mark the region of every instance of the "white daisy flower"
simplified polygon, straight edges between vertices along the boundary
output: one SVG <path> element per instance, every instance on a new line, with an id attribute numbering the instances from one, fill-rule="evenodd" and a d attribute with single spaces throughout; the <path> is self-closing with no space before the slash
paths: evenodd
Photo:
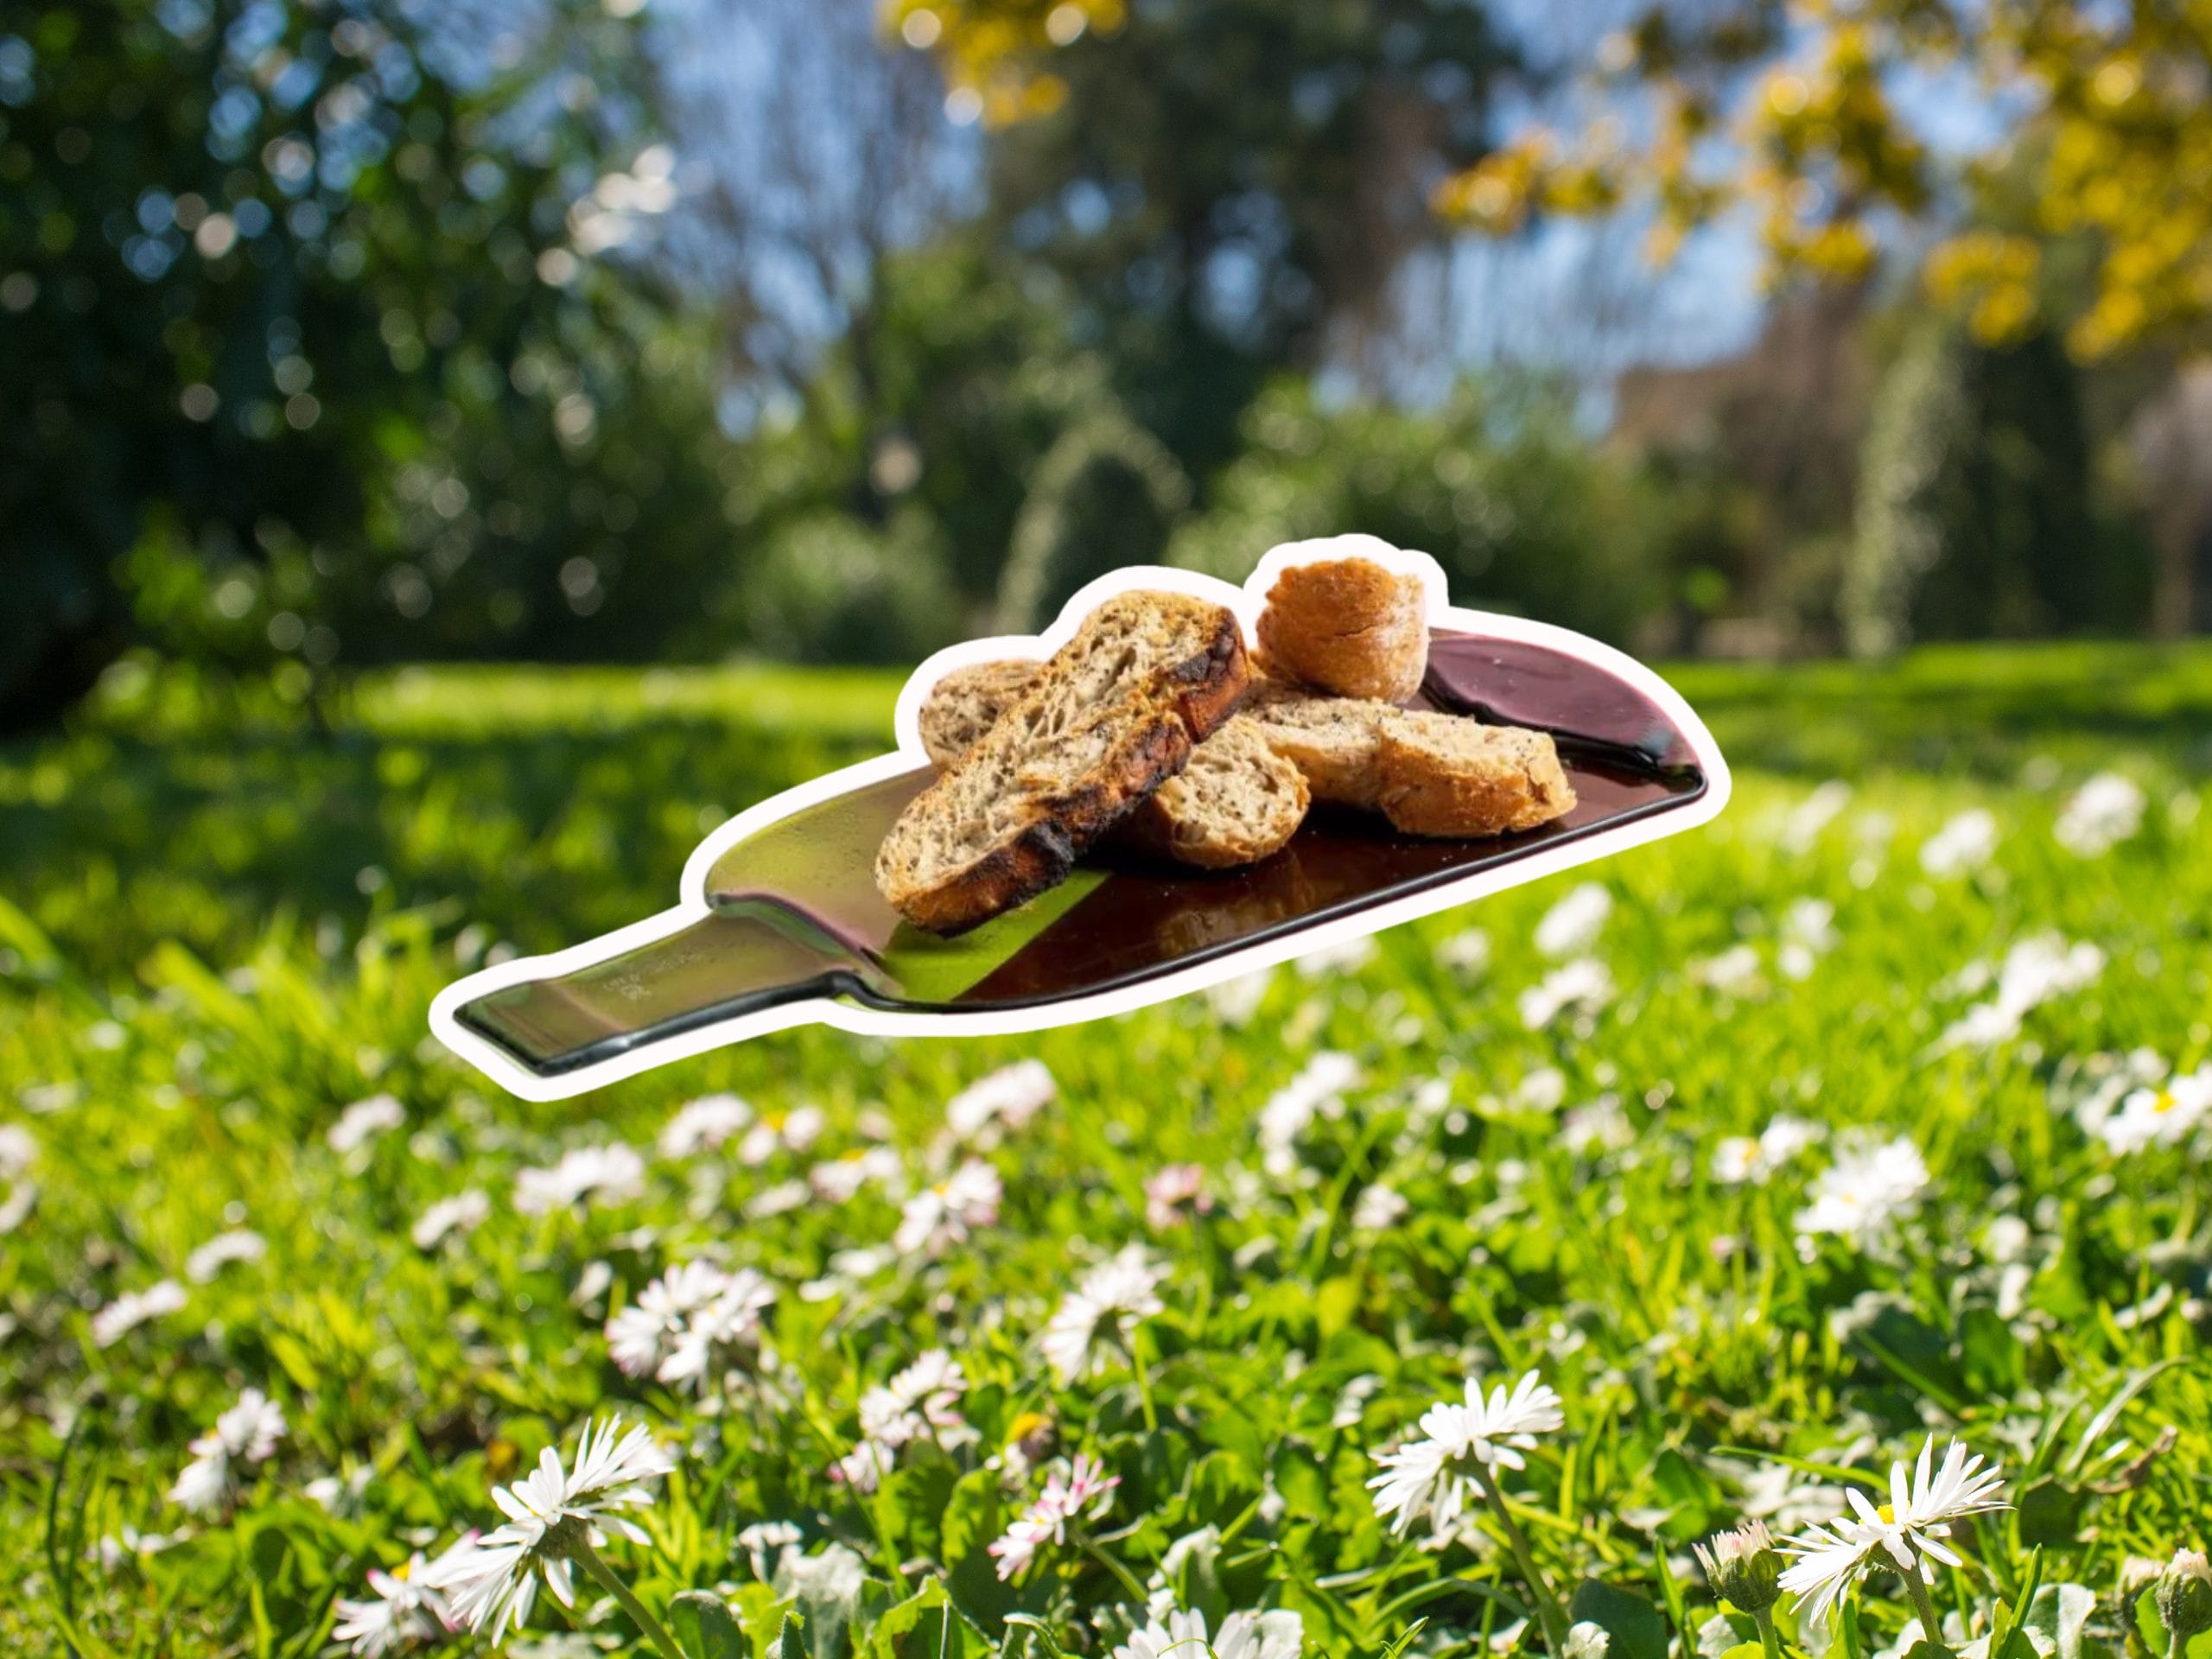
<path id="1" fill-rule="evenodd" d="M 1583 1157 L 1624 1150 L 1635 1142 L 1636 1132 L 1617 1097 L 1608 1095 L 1586 1105 L 1570 1109 L 1560 1121 L 1559 1137 L 1561 1147 L 1573 1156 Z"/>
<path id="2" fill-rule="evenodd" d="M 0 1236 L 13 1233 L 29 1215 L 37 1202 L 40 1188 L 28 1177 L 38 1157 L 38 1143 L 29 1131 L 19 1124 L 0 1124 L 0 1184 L 6 1187 L 4 1197 L 0 1197 Z"/>
<path id="3" fill-rule="evenodd" d="M 104 1535 L 92 1549 L 104 1571 L 111 1574 L 118 1571 L 124 1561 L 140 1560 L 165 1550 L 190 1535 L 142 1534 L 126 1523 L 115 1534 Z"/>
<path id="4" fill-rule="evenodd" d="M 1814 897 L 1801 897 L 1792 901 L 1784 913 L 1781 927 L 1782 938 L 1788 943 L 1801 945 L 1815 955 L 1823 955 L 1837 947 L 1842 937 L 1834 925 L 1834 906 L 1829 901 Z"/>
<path id="5" fill-rule="evenodd" d="M 344 1108 L 326 1135 L 330 1149 L 341 1154 L 349 1154 L 404 1123 L 407 1116 L 401 1103 L 392 1095 L 383 1093 L 353 1102 Z"/>
<path id="6" fill-rule="evenodd" d="M 91 1332 L 97 1346 L 106 1349 L 140 1325 L 177 1311 L 186 1306 L 187 1293 L 173 1281 L 162 1280 L 142 1291 L 124 1293 L 96 1313 L 91 1322 Z"/>
<path id="7" fill-rule="evenodd" d="M 1409 1211 L 1410 1205 L 1394 1187 L 1377 1182 L 1363 1188 L 1354 1205 L 1351 1224 L 1356 1231 L 1380 1232 L 1390 1230 Z"/>
<path id="8" fill-rule="evenodd" d="M 1784 849 L 1795 854 L 1808 852 L 1821 834 L 1847 807 L 1853 797 L 1852 785 L 1840 779 L 1827 779 L 1819 785 L 1790 812 L 1782 827 L 1779 841 Z"/>
<path id="9" fill-rule="evenodd" d="M 935 1256 L 967 1240 L 973 1230 L 995 1224 L 1004 1192 L 1001 1176 L 991 1165 L 970 1159 L 944 1180 L 923 1189 L 906 1199 L 893 1243 L 894 1249 L 906 1255 L 923 1251 Z"/>
<path id="10" fill-rule="evenodd" d="M 1921 1154 L 1910 1139 L 1902 1136 L 1878 1143 L 1858 1141 L 1841 1148 L 1834 1165 L 1817 1178 L 1810 1190 L 1811 1204 L 1798 1211 L 1794 1219 L 1796 1230 L 1805 1236 L 1840 1235 L 1862 1244 L 1885 1234 L 1897 1220 L 1916 1206 L 1931 1178 Z"/>
<path id="11" fill-rule="evenodd" d="M 1547 1065 L 1536 1068 L 1524 1076 L 1516 1086 L 1511 1098 L 1515 1109 L 1546 1115 L 1555 1113 L 1565 1102 L 1568 1090 L 1568 1079 L 1561 1070 L 1554 1066 Z"/>
<path id="12" fill-rule="evenodd" d="M 966 1423 L 959 1408 L 968 1382 L 962 1367 L 943 1347 L 925 1351 L 915 1362 L 862 1396 L 858 1409 L 862 1436 L 892 1449 L 921 1440 L 933 1440 L 948 1446 L 972 1440 L 976 1433 Z"/>
<path id="13" fill-rule="evenodd" d="M 1160 1231 L 1183 1220 L 1209 1212 L 1213 1206 L 1205 1189 L 1205 1171 L 1198 1163 L 1166 1166 L 1147 1179 L 1145 1185 L 1147 1225 Z"/>
<path id="14" fill-rule="evenodd" d="M 231 1491 L 237 1468 L 267 1462 L 287 1431 L 283 1410 L 257 1389 L 246 1389 L 233 1405 L 219 1416 L 211 1432 L 189 1442 L 193 1460 L 183 1469 L 169 1494 L 171 1500 L 189 1512 L 204 1513 L 217 1508 Z"/>
<path id="15" fill-rule="evenodd" d="M 787 1521 L 772 1521 L 752 1523 L 736 1534 L 735 1544 L 746 1552 L 756 1578 L 766 1582 L 772 1574 L 770 1554 L 799 1544 L 804 1534 L 796 1523 Z"/>
<path id="16" fill-rule="evenodd" d="M 750 1267 L 728 1273 L 709 1262 L 696 1260 L 672 1268 L 647 1285 L 634 1302 L 615 1313 L 604 1326 L 611 1356 L 626 1376 L 651 1375 L 671 1386 L 696 1384 L 709 1374 L 715 1351 L 753 1341 L 760 1331 L 760 1313 L 776 1300 L 776 1287 Z"/>
<path id="17" fill-rule="evenodd" d="M 1126 1352 L 1139 1321 L 1160 1313 L 1164 1306 L 1156 1291 L 1166 1271 L 1150 1259 L 1141 1247 L 1131 1245 L 1108 1262 L 1090 1270 L 1052 1316 L 1039 1344 L 1048 1363 L 1063 1384 L 1103 1370 L 1109 1349 L 1117 1344 Z"/>
<path id="18" fill-rule="evenodd" d="M 340 1599 L 335 1605 L 337 1622 L 331 1637 L 365 1659 L 373 1659 L 403 1647 L 438 1642 L 458 1629 L 442 1591 L 436 1586 L 439 1575 L 451 1572 L 476 1544 L 471 1534 L 430 1561 L 418 1550 L 392 1573 L 373 1568 L 366 1574 L 372 1599 Z"/>
<path id="19" fill-rule="evenodd" d="M 1341 1103 L 1341 1096 L 1358 1080 L 1358 1067 L 1350 1055 L 1332 1051 L 1318 1052 L 1263 1105 L 1258 1117 L 1258 1138 L 1262 1149 L 1264 1165 L 1272 1173 L 1283 1174 L 1294 1165 L 1294 1145 L 1317 1116 Z"/>
<path id="20" fill-rule="evenodd" d="M 579 1274 L 578 1281 L 569 1294 L 569 1300 L 571 1306 L 582 1311 L 599 1300 L 612 1286 L 614 1275 L 611 1264 L 603 1260 L 594 1259 L 585 1263 Z"/>
<path id="21" fill-rule="evenodd" d="M 1298 1659 L 1303 1649 L 1302 1619 L 1297 1612 L 1281 1610 L 1262 1613 L 1239 1611 L 1229 1615 L 1211 1640 L 1202 1612 L 1170 1611 L 1163 1621 L 1156 1616 L 1114 1649 L 1110 1659 Z"/>
<path id="22" fill-rule="evenodd" d="M 1440 1402 L 1424 1413 L 1417 1423 L 1421 1438 L 1371 1455 L 1384 1471 L 1367 1481 L 1377 1516 L 1392 1519 L 1392 1532 L 1402 1535 L 1425 1516 L 1440 1535 L 1465 1512 L 1479 1486 L 1477 1471 L 1526 1467 L 1522 1452 L 1535 1446 L 1536 1436 L 1564 1427 L 1560 1397 L 1532 1370 L 1523 1375 L 1510 1391 L 1500 1382 L 1485 1397 L 1478 1378 L 1466 1379 L 1464 1402 Z"/>
<path id="23" fill-rule="evenodd" d="M 680 1160 L 717 1148 L 748 1128 L 755 1117 L 751 1105 L 734 1094 L 718 1093 L 696 1098 L 682 1106 L 660 1131 L 656 1146 L 664 1159 Z"/>
<path id="24" fill-rule="evenodd" d="M 874 1146 L 849 1152 L 836 1158 L 816 1163 L 809 1171 L 805 1180 L 814 1197 L 833 1206 L 848 1203 L 870 1185 L 886 1188 L 896 1187 L 906 1170 L 899 1154 L 889 1147 Z"/>
<path id="25" fill-rule="evenodd" d="M 507 1520 L 463 1556 L 435 1574 L 435 1586 L 447 1593 L 453 1616 L 496 1642 L 505 1632 L 519 1630 L 529 1617 L 540 1578 L 564 1607 L 575 1605 L 569 1559 L 580 1545 L 600 1548 L 610 1532 L 635 1542 L 647 1541 L 644 1530 L 619 1511 L 644 1507 L 651 1502 L 644 1484 L 671 1474 L 675 1465 L 640 1424 L 625 1429 L 619 1417 L 587 1428 L 578 1446 L 574 1472 L 568 1471 L 552 1446 L 543 1449 L 534 1473 L 492 1496 Z"/>
<path id="26" fill-rule="evenodd" d="M 1044 1490 L 1024 1514 L 1012 1523 L 1005 1535 L 988 1547 L 987 1553 L 998 1560 L 997 1575 L 1001 1581 L 1010 1580 L 1026 1567 L 1045 1542 L 1065 1543 L 1069 1522 L 1097 1518 L 1109 1507 L 1111 1492 L 1120 1484 L 1119 1478 L 1106 1476 L 1103 1465 L 1084 1454 L 1077 1454 L 1065 1474 L 1055 1470 L 1048 1478 Z"/>
<path id="27" fill-rule="evenodd" d="M 2144 791 L 2129 778 L 2107 771 L 2093 776 L 2067 801 L 2054 826 L 2055 836 L 2064 849 L 2084 859 L 2100 857 L 2120 843 L 2133 837 L 2140 830 L 2147 801 Z"/>
<path id="28" fill-rule="evenodd" d="M 1691 976 L 1702 984 L 1727 996 L 1744 996 L 1754 991 L 1761 983 L 1761 961 L 1755 945 L 1741 943 L 1693 965 Z"/>
<path id="29" fill-rule="evenodd" d="M 1573 888 L 1550 908 L 1538 924 L 1532 938 L 1540 954 L 1555 960 L 1583 956 L 1593 948 L 1614 908 L 1613 896 L 1604 885 L 1587 881 Z"/>
<path id="30" fill-rule="evenodd" d="M 1995 817 L 1985 808 L 1973 808 L 1955 815 L 1921 847 L 1919 857 L 1923 870 L 1933 878 L 1946 879 L 1965 874 L 1986 864 L 1993 855 L 2000 834 Z"/>
<path id="31" fill-rule="evenodd" d="M 1710 1166 L 1713 1179 L 1726 1185 L 1764 1184 L 1789 1162 L 1820 1141 L 1825 1131 L 1816 1123 L 1785 1114 L 1777 1116 L 1758 1136 L 1730 1136 L 1717 1144 Z"/>
<path id="32" fill-rule="evenodd" d="M 757 1192 L 743 1206 L 743 1214 L 750 1220 L 767 1220 L 803 1209 L 813 1201 L 813 1191 L 807 1180 L 792 1179 L 766 1186 Z"/>
<path id="33" fill-rule="evenodd" d="M 987 1547 L 987 1554 L 996 1559 L 996 1573 L 1001 1581 L 1008 1581 L 1021 1573 L 1033 1562 L 1039 1549 L 1052 1538 L 1052 1527 L 1025 1515 L 1010 1523 L 1005 1534 Z"/>
<path id="34" fill-rule="evenodd" d="M 618 1141 L 601 1146 L 571 1149 L 553 1167 L 525 1168 L 516 1175 L 514 1205 L 521 1213 L 537 1215 L 571 1208 L 579 1203 L 619 1203 L 638 1197 L 643 1191 L 645 1171 L 645 1160 L 632 1147 Z"/>
<path id="35" fill-rule="evenodd" d="M 266 1253 L 266 1243 L 260 1235 L 249 1230 L 235 1230 L 218 1235 L 191 1252 L 186 1262 L 186 1276 L 195 1283 L 206 1283 L 214 1279 L 223 1268 L 232 1263 L 258 1262 Z"/>
<path id="36" fill-rule="evenodd" d="M 358 1513 L 360 1499 L 376 1477 L 373 1465 L 358 1465 L 344 1474 L 328 1474 L 308 1481 L 302 1490 L 307 1497 L 327 1512 L 337 1516 L 350 1516 Z"/>
<path id="37" fill-rule="evenodd" d="M 2094 1133 L 2113 1153 L 2129 1156 L 2156 1146 L 2177 1146 L 2189 1141 L 2212 1114 L 2212 1063 L 2192 1073 L 2174 1077 L 2163 1087 L 2134 1089 L 2123 1098 L 2117 1112 L 2100 1122 Z"/>
<path id="38" fill-rule="evenodd" d="M 1878 1509 L 1856 1488 L 1846 1489 L 1853 1513 L 1822 1527 L 1816 1524 L 1781 1547 L 1796 1562 L 1782 1575 L 1781 1588 L 1799 1598 L 1799 1611 L 1808 1621 L 1817 1621 L 1835 1609 L 1842 1595 L 1880 1553 L 1924 1596 L 1922 1558 L 1948 1567 L 1963 1566 L 1963 1559 L 1945 1542 L 1953 1523 L 1969 1516 L 2006 1508 L 2001 1471 L 1969 1455 L 1963 1441 L 1951 1440 L 1940 1469 L 1934 1467 L 1934 1436 L 1929 1435 L 1909 1480 L 1906 1463 L 1895 1460 L 1891 1470 L 1891 1503 Z"/>
<path id="39" fill-rule="evenodd" d="M 954 1135 L 963 1141 L 978 1142 L 996 1128 L 1016 1133 L 1025 1128 L 1058 1094 L 1056 1079 L 1042 1061 L 1031 1058 L 992 1072 L 968 1085 L 946 1103 L 946 1125 Z"/>
<path id="40" fill-rule="evenodd" d="M 1446 968 L 1470 976 L 1478 976 L 1489 969 L 1493 956 L 1491 938 L 1486 931 L 1479 928 L 1470 928 L 1451 937 L 1440 944 L 1436 953 L 1439 962 Z"/>
<path id="41" fill-rule="evenodd" d="M 1548 974 L 1539 984 L 1523 990 L 1517 1000 L 1517 1007 L 1525 1026 L 1531 1030 L 1544 1029 L 1564 1014 L 1595 1014 L 1611 1002 L 1617 992 L 1608 966 L 1594 958 L 1585 957 L 1568 963 Z"/>
<path id="42" fill-rule="evenodd" d="M 860 1494 L 874 1494 L 895 1465 L 897 1454 L 893 1449 L 872 1440 L 862 1439 L 832 1466 L 832 1478 Z"/>
<path id="43" fill-rule="evenodd" d="M 768 1161 L 779 1149 L 801 1154 L 812 1147 L 827 1128 L 827 1118 L 818 1108 L 803 1105 L 786 1113 L 764 1114 L 746 1133 L 738 1148 L 738 1160 L 747 1167 L 756 1167 Z"/>
<path id="44" fill-rule="evenodd" d="M 2024 1015 L 2051 1000 L 2084 988 L 2100 976 L 2107 960 L 2102 950 L 2090 943 L 2069 944 L 2057 934 L 2042 934 L 2016 942 L 1995 971 L 1994 997 L 1972 1007 L 1943 1033 L 1934 1046 L 1938 1054 L 1962 1047 L 1990 1048 L 2012 1040 L 2018 1035 Z"/>
<path id="45" fill-rule="evenodd" d="M 15 1181 L 26 1174 L 38 1160 L 38 1144 L 33 1135 L 21 1124 L 0 1123 L 0 1180 Z"/>
<path id="46" fill-rule="evenodd" d="M 38 1184 L 27 1179 L 17 1178 L 8 1188 L 5 1198 L 0 1198 L 0 1237 L 13 1233 L 29 1215 L 35 1205 L 40 1192 Z"/>
<path id="47" fill-rule="evenodd" d="M 467 1189 L 456 1195 L 434 1202 L 412 1224 L 410 1236 L 416 1248 L 427 1253 L 449 1236 L 467 1236 L 490 1217 L 492 1205 L 487 1195 L 476 1189 Z"/>

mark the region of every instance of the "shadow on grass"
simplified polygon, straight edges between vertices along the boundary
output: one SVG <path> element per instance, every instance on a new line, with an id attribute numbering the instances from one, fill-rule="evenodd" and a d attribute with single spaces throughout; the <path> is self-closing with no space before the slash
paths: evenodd
<path id="1" fill-rule="evenodd" d="M 99 975 L 125 970 L 157 941 L 174 938 L 213 963 L 230 960 L 280 917 L 352 937 L 375 912 L 434 905 L 526 951 L 549 950 L 673 904 L 683 861 L 705 832 L 745 805 L 883 747 L 848 737 L 760 730 L 702 718 L 643 715 L 622 726 L 572 734 L 499 732 L 426 738 L 349 728 L 325 734 L 264 727 L 159 739 L 95 729 L 0 759 L 13 785 L 0 805 L 0 853 L 10 901 L 30 914 L 78 968 Z"/>

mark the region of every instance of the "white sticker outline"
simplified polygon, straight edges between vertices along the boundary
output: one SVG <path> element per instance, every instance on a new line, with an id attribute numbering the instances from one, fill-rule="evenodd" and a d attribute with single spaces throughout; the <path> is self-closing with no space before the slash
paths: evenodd
<path id="1" fill-rule="evenodd" d="M 537 1103 L 567 1099 L 654 1068 L 772 1032 L 813 1023 L 863 1035 L 957 1037 L 1024 1033 L 1110 1017 L 1181 996 L 1703 825 L 1727 806 L 1732 775 L 1714 739 L 1687 701 L 1656 672 L 1621 651 L 1554 624 L 1451 606 L 1442 570 L 1432 557 L 1363 535 L 1282 544 L 1268 552 L 1241 587 L 1201 573 L 1161 567 L 1130 566 L 1091 582 L 1072 596 L 1043 634 L 966 640 L 934 653 L 911 674 L 896 702 L 893 751 L 807 781 L 743 810 L 709 834 L 687 858 L 675 907 L 546 957 L 520 957 L 476 971 L 447 986 L 433 999 L 429 1025 L 441 1044 L 515 1096 Z M 564 1071 L 541 1076 L 458 1020 L 462 1006 L 517 983 L 564 976 L 664 938 L 708 917 L 706 877 L 723 852 L 785 817 L 843 793 L 931 764 L 918 736 L 918 709 L 938 678 L 953 669 L 997 659 L 1049 658 L 1101 601 L 1134 589 L 1179 591 L 1231 608 L 1251 640 L 1268 589 L 1285 565 L 1360 556 L 1422 580 L 1430 626 L 1548 647 L 1620 678 L 1664 713 L 1688 746 L 1707 781 L 1703 793 L 1678 805 L 1439 885 L 1127 985 L 1036 1006 L 963 1012 L 889 1010 L 818 995 L 741 1014 Z"/>

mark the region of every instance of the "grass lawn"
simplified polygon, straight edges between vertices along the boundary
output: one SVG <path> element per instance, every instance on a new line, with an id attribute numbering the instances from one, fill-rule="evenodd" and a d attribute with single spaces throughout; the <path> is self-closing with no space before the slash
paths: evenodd
<path id="1" fill-rule="evenodd" d="M 1713 1599 L 1690 1547 L 1750 1516 L 1783 1534 L 1848 1515 L 1847 1486 L 1888 1501 L 1890 1464 L 1955 1436 L 2002 1470 L 2007 1505 L 1934 1534 L 1927 1659 L 2167 1659 L 2145 1575 L 2208 1532 L 2212 1332 L 2212 652 L 2069 646 L 1923 653 L 1890 669 L 1688 667 L 1676 677 L 1738 766 L 1735 804 L 1709 829 L 1391 933 L 1358 952 L 1109 1022 L 1023 1039 L 889 1043 L 810 1029 L 706 1056 L 555 1107 L 499 1096 L 426 1038 L 430 995 L 490 954 L 568 944 L 671 903 L 684 855 L 724 815 L 887 742 L 893 676 L 411 669 L 364 683 L 322 732 L 275 702 L 126 669 L 67 735 L 0 753 L 0 1654 L 308 1656 L 333 1649 L 489 1651 L 491 1635 L 444 1628 L 465 1592 L 387 1575 L 503 1521 L 491 1495 L 613 1414 L 652 1431 L 632 1540 L 575 1552 L 573 1610 L 541 1592 L 513 1651 L 645 1653 L 662 1622 L 686 1656 L 1093 1653 L 1154 1659 L 1202 1614 L 1220 1659 L 1278 1659 L 1304 1652 L 1759 1659 L 1758 1624 Z M 1910 1652 L 1915 1599 L 1878 1551 L 1836 1628 L 1782 1598 L 1775 1641 L 1812 1659 Z M 1534 1372 L 1560 1400 L 1512 1423 L 1420 1422 L 1436 1402 Z M 1378 1452 L 1429 1446 L 1437 1480 L 1377 1494 Z"/>

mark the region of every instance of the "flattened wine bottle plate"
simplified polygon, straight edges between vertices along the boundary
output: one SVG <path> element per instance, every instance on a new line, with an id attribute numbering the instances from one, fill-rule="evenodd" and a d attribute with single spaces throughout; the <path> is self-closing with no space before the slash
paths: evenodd
<path id="1" fill-rule="evenodd" d="M 561 1098 L 706 1049 L 806 1022 L 886 1035 L 1010 1033 L 1083 1021 L 1166 1000 L 1707 822 L 1726 804 L 1730 773 L 1706 727 L 1665 681 L 1624 654 L 1564 628 L 1448 606 L 1434 562 L 1363 537 L 1276 549 L 1241 588 L 1189 572 L 1141 567 L 1119 571 L 1077 594 L 1045 635 L 970 641 L 937 654 L 914 672 L 898 702 L 895 751 L 817 779 L 745 811 L 709 836 L 687 861 L 676 907 L 552 957 L 511 961 L 450 985 L 433 1002 L 431 1027 L 448 1046 L 518 1096 Z M 1421 575 L 1431 597 L 1428 677 L 1414 703 L 1552 732 L 1580 800 L 1567 817 L 1525 833 L 1470 841 L 1402 836 L 1379 817 L 1318 806 L 1284 849 L 1255 866 L 1219 873 L 1167 866 L 1110 848 L 1096 851 L 1060 887 L 957 938 L 941 939 L 906 925 L 879 895 L 871 874 L 876 848 L 901 809 L 934 775 L 918 736 L 919 705 L 942 674 L 979 661 L 1049 656 L 1104 599 L 1130 589 L 1177 589 L 1230 607 L 1251 636 L 1265 594 L 1286 563 L 1357 553 Z"/>

